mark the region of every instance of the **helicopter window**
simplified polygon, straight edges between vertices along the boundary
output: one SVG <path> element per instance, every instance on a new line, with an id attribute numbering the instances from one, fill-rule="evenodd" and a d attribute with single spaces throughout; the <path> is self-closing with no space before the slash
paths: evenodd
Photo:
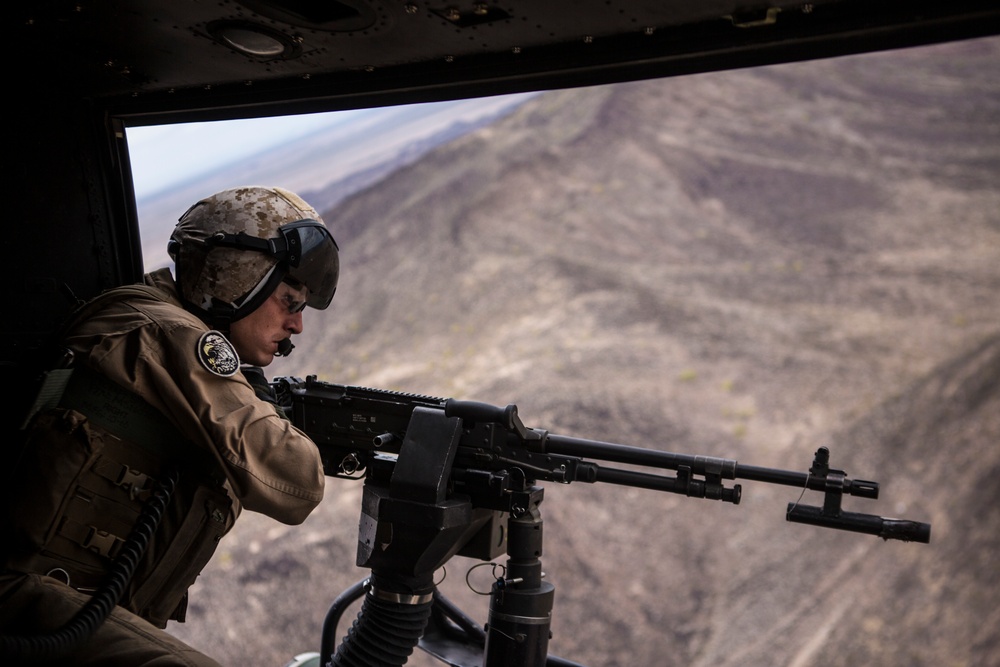
<path id="1" fill-rule="evenodd" d="M 407 157 L 383 170 L 378 148 L 410 126 L 424 127 L 447 105 L 419 105 L 300 118 L 315 125 L 266 145 L 250 145 L 264 134 L 252 121 L 128 130 L 148 269 L 160 260 L 172 222 L 199 196 L 251 180 L 290 187 L 315 204 L 341 244 L 343 274 L 331 315 L 302 334 L 321 336 L 281 364 L 340 383 L 517 405 L 526 423 L 614 442 L 709 453 L 772 465 L 809 455 L 827 440 L 858 469 L 875 469 L 902 513 L 926 514 L 936 507 L 981 508 L 981 485 L 952 485 L 953 460 L 982 461 L 982 480 L 996 464 L 996 369 L 1000 323 L 1000 93 L 1000 41 L 994 38 L 901 51 L 580 89 L 555 90 L 515 99 L 506 114 L 450 142 L 432 133 L 410 144 Z M 864 549 L 784 527 L 784 512 L 755 511 L 759 489 L 744 489 L 744 507 L 671 503 L 644 494 L 552 485 L 546 491 L 546 569 L 576 601 L 558 605 L 553 652 L 591 664 L 661 664 L 666 654 L 680 663 L 708 662 L 720 627 L 745 664 L 808 663 L 823 653 L 865 655 L 869 664 L 890 662 L 909 646 L 936 652 L 928 661 L 989 662 L 966 634 L 971 619 L 994 608 L 975 584 L 994 574 L 987 559 L 976 560 L 962 590 L 904 573 L 961 570 L 915 552 Z M 221 638 L 216 629 L 250 612 L 220 570 L 203 574 L 198 584 L 219 593 L 199 620 L 179 629 L 235 665 L 255 662 L 248 634 Z M 839 630 L 815 639 L 827 608 L 795 603 L 817 586 L 816 572 L 826 572 L 820 586 L 865 591 L 863 613 L 838 615 Z M 281 594 L 298 602 L 314 597 L 318 572 L 338 591 L 361 576 L 324 558 L 310 576 L 280 578 Z M 355 525 L 297 547 L 303 563 L 320 547 L 350 562 Z M 989 554 L 992 532 L 969 519 L 948 540 Z M 930 631 L 959 638 L 929 649 L 922 640 Z M 464 564 L 451 567 L 443 588 L 463 580 Z M 795 638 L 777 657 L 769 635 Z M 239 544 L 231 561 L 260 562 Z M 583 626 L 628 628 L 628 632 L 575 632 Z M 234 143 L 209 145 L 236 127 Z M 956 612 L 953 618 L 923 613 L 934 607 Z M 314 638 L 304 629 L 295 642 L 306 646 Z M 878 641 L 891 623 L 892 641 Z"/>

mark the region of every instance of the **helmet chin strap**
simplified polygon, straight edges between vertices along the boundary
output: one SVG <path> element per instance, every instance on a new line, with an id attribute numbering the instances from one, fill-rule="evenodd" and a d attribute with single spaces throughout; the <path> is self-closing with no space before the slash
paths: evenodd
<path id="1" fill-rule="evenodd" d="M 276 356 L 286 357 L 290 355 L 292 351 L 295 346 L 291 342 L 290 338 L 282 339 L 278 344 L 278 349 L 276 353 Z"/>

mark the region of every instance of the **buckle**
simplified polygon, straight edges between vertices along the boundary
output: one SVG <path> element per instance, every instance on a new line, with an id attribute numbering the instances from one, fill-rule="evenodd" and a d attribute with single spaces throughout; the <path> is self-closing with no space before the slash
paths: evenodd
<path id="1" fill-rule="evenodd" d="M 93 526 L 87 526 L 88 532 L 80 544 L 85 548 L 95 551 L 101 555 L 111 558 L 115 556 L 123 541 L 116 536 L 105 531 L 99 530 Z"/>
<path id="2" fill-rule="evenodd" d="M 151 478 L 147 475 L 122 464 L 122 469 L 115 483 L 119 486 L 127 489 L 132 500 L 138 499 L 144 501 L 151 496 L 153 484 Z"/>

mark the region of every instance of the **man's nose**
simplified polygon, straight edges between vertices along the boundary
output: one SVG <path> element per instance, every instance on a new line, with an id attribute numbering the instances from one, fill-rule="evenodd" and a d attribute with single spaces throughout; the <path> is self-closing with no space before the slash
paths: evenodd
<path id="1" fill-rule="evenodd" d="M 291 314 L 286 321 L 286 330 L 293 334 L 300 334 L 303 330 L 303 316 L 301 311 L 294 314 Z"/>

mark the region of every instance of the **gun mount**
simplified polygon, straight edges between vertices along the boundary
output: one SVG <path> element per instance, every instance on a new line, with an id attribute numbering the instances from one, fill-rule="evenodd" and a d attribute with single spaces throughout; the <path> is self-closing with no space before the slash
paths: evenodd
<path id="1" fill-rule="evenodd" d="M 745 465 L 732 459 L 674 453 L 553 434 L 523 425 L 515 405 L 504 406 L 326 383 L 310 378 L 281 377 L 272 383 L 292 423 L 308 434 L 319 448 L 327 476 L 365 479 L 356 565 L 371 569 L 372 575 L 354 594 L 367 596 L 359 617 L 336 653 L 330 637 L 344 604 L 336 603 L 324 632 L 323 659 L 332 655 L 332 665 L 368 665 L 375 655 L 380 663 L 402 665 L 427 628 L 435 604 L 438 611 L 450 609 L 433 585 L 433 572 L 457 554 L 486 561 L 507 553 L 506 573 L 493 584 L 487 633 L 468 630 L 469 622 L 457 610 L 447 615 L 449 628 L 462 627 L 469 644 L 482 645 L 485 666 L 553 664 L 546 651 L 555 589 L 543 579 L 540 557 L 542 551 L 541 482 L 611 483 L 739 504 L 742 492 L 741 479 L 822 492 L 824 499 L 821 507 L 789 502 L 785 513 L 788 521 L 875 535 L 887 539 L 929 543 L 930 524 L 842 510 L 843 496 L 878 499 L 878 482 L 849 478 L 845 472 L 831 467 L 828 448 L 819 448 L 807 473 Z M 402 629 L 399 643 L 385 643 L 375 635 L 388 624 Z"/>

